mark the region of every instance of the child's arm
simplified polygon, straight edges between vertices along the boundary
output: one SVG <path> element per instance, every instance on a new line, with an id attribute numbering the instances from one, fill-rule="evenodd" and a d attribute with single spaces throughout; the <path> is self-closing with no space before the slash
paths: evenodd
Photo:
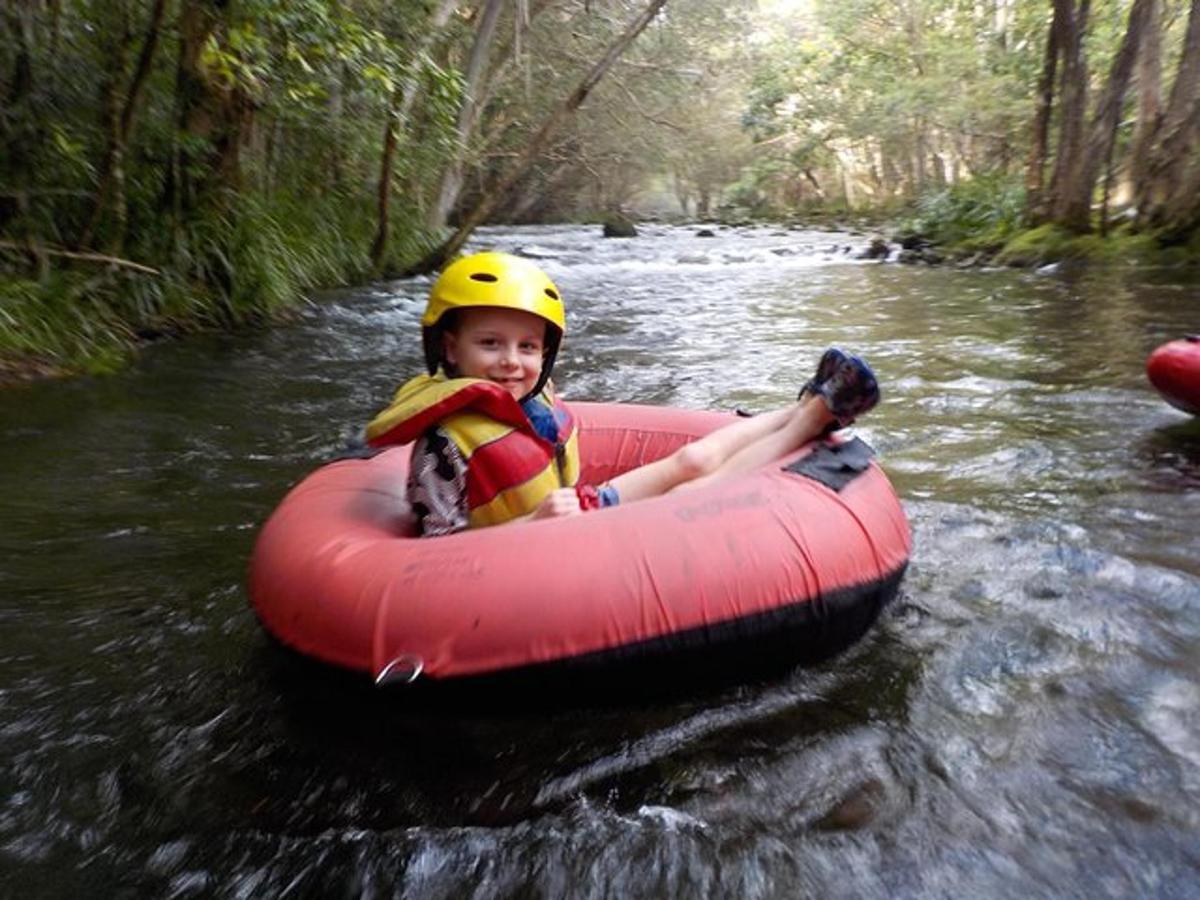
<path id="1" fill-rule="evenodd" d="M 580 514 L 582 511 L 578 495 L 575 488 L 561 488 L 553 491 L 545 497 L 540 505 L 533 512 L 509 520 L 512 522 L 561 517 Z"/>

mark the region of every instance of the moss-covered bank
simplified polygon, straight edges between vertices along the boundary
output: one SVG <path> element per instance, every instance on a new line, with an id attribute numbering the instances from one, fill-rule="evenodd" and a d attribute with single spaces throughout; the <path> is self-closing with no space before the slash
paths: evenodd
<path id="1" fill-rule="evenodd" d="M 1200 234 L 1192 235 L 1189 240 L 1181 242 L 1174 236 L 1168 238 L 1152 233 L 1136 233 L 1122 228 L 1105 235 L 1095 234 L 1078 235 L 1052 225 L 1044 225 L 1016 233 L 999 248 L 994 257 L 996 264 L 1012 266 L 1036 266 L 1061 261 L 1148 266 L 1179 266 L 1200 265 Z"/>
<path id="2" fill-rule="evenodd" d="M 1168 232 L 1134 231 L 1127 225 L 1111 226 L 1106 233 L 1078 234 L 1052 224 L 1031 227 L 1026 220 L 1027 207 L 1024 189 L 1013 177 L 984 177 L 927 192 L 916 199 L 909 210 L 897 218 L 895 240 L 911 252 L 901 261 L 922 262 L 950 262 L 1030 267 L 1059 262 L 1113 265 L 1162 266 L 1170 267 L 1200 265 L 1200 230 L 1189 235 Z"/>

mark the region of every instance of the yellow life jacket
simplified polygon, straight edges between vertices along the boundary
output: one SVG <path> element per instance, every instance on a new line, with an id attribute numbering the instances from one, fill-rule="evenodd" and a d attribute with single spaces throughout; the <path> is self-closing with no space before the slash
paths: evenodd
<path id="1" fill-rule="evenodd" d="M 367 428 L 367 441 L 373 446 L 409 443 L 437 425 L 457 447 L 467 464 L 466 489 L 470 528 L 499 524 L 532 513 L 553 489 L 574 486 L 580 473 L 576 424 L 567 407 L 551 395 L 549 387 L 535 398 L 554 413 L 558 426 L 558 443 L 553 443 L 539 436 L 519 403 L 502 387 L 485 379 L 463 378 L 447 379 L 441 373 L 416 377 L 399 388 L 391 405 L 375 417 Z"/>

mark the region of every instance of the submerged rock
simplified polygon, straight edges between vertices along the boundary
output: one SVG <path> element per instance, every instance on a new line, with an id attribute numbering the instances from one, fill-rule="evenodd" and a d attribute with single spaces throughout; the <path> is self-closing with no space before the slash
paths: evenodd
<path id="1" fill-rule="evenodd" d="M 922 250 L 930 246 L 931 242 L 922 236 L 916 233 L 905 233 L 896 237 L 897 242 L 904 250 Z"/>
<path id="2" fill-rule="evenodd" d="M 882 782 L 876 778 L 870 778 L 852 789 L 813 824 L 813 828 L 824 831 L 838 831 L 859 830 L 871 824 L 886 799 L 886 790 Z"/>
<path id="3" fill-rule="evenodd" d="M 613 215 L 606 219 L 603 225 L 603 237 L 620 237 L 625 238 L 638 236 L 638 232 L 633 222 L 628 218 L 622 215 Z"/>
<path id="4" fill-rule="evenodd" d="M 886 240 L 877 237 L 872 239 L 867 248 L 858 254 L 857 258 L 862 259 L 886 259 L 890 253 L 890 249 Z"/>
<path id="5" fill-rule="evenodd" d="M 915 264 L 922 263 L 928 265 L 940 265 L 946 261 L 944 255 L 930 246 L 919 249 L 902 249 L 897 256 L 897 262 L 904 264 Z"/>

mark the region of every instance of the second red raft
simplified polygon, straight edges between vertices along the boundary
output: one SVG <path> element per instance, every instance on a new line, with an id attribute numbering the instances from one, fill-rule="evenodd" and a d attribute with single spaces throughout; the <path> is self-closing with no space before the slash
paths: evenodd
<path id="1" fill-rule="evenodd" d="M 1148 358 L 1146 367 L 1149 380 L 1168 403 L 1185 412 L 1200 416 L 1200 335 L 1191 335 L 1182 339 L 1171 341 L 1157 348 Z"/>
<path id="2" fill-rule="evenodd" d="M 261 622 L 277 639 L 303 654 L 383 679 L 451 679 L 523 671 L 547 673 L 574 666 L 617 666 L 683 649 L 736 646 L 753 655 L 757 641 L 781 636 L 827 656 L 859 638 L 897 588 L 912 549 L 909 525 L 891 485 L 861 443 L 820 443 L 748 474 L 705 487 L 568 518 L 518 523 L 435 538 L 418 538 L 404 495 L 410 448 L 392 448 L 372 458 L 335 462 L 316 471 L 291 491 L 261 530 L 251 564 L 249 593 Z M 576 403 L 584 481 L 594 483 L 659 457 L 729 421 L 727 415 L 643 406 Z"/>

